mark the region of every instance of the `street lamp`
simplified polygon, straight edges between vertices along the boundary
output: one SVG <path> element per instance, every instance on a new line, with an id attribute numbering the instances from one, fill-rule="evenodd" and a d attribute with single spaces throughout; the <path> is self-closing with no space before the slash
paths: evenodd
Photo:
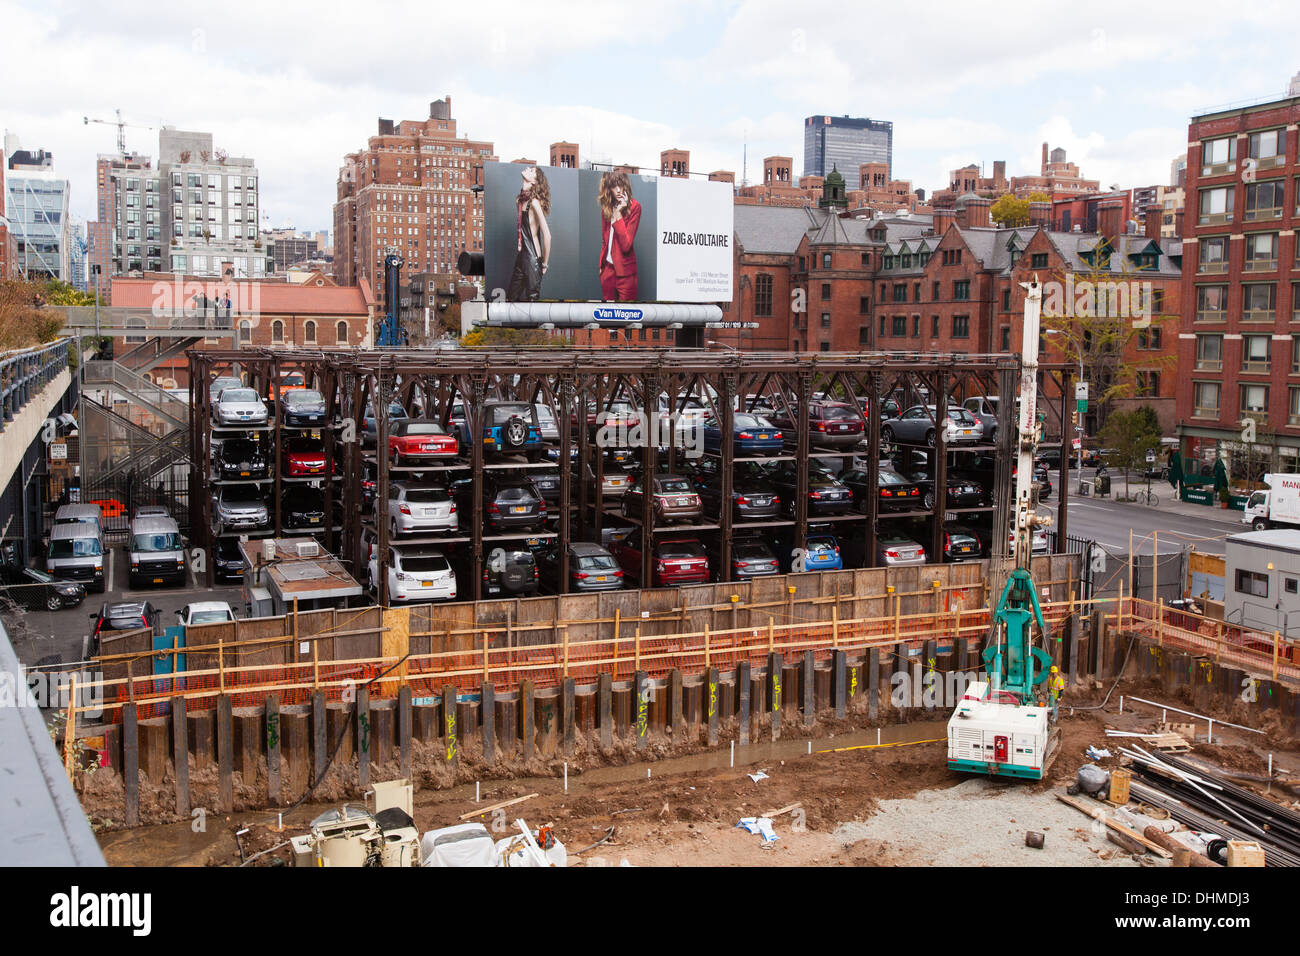
<path id="1" fill-rule="evenodd" d="M 738 354 L 740 353 L 740 350 L 726 343 L 715 340 L 707 340 L 705 345 L 712 346 L 720 346 Z"/>
<path id="2" fill-rule="evenodd" d="M 1084 383 L 1084 367 L 1082 346 L 1080 341 L 1071 331 L 1062 329 L 1043 329 L 1044 335 L 1058 334 L 1066 336 L 1075 348 L 1078 359 L 1079 373 L 1077 382 Z M 1083 483 L 1082 474 L 1082 445 L 1084 434 L 1084 417 L 1080 413 L 1077 431 L 1079 445 L 1076 460 L 1076 465 L 1078 484 L 1081 489 Z"/>

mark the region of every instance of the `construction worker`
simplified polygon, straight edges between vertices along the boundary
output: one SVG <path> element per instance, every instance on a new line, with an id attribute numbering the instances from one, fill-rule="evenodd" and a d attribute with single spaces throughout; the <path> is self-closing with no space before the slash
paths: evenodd
<path id="1" fill-rule="evenodd" d="M 1053 721 L 1057 720 L 1059 699 L 1065 689 L 1065 682 L 1056 665 L 1050 667 L 1050 676 L 1048 682 L 1048 686 L 1051 710 L 1051 717 Z"/>

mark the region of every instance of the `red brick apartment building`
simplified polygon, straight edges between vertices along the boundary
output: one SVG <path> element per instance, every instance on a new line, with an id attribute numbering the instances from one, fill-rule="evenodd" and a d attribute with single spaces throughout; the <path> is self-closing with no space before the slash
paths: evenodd
<path id="1" fill-rule="evenodd" d="M 225 316 L 224 300 L 231 299 L 230 319 L 240 330 L 240 347 L 346 349 L 371 346 L 377 313 L 369 283 L 364 280 L 356 286 L 340 286 L 328 277 L 316 272 L 300 283 L 270 280 L 232 280 L 179 276 L 168 273 L 136 278 L 113 277 L 110 285 L 114 307 L 147 310 L 163 315 L 177 309 L 193 315 L 206 295 L 209 311 Z M 150 375 L 153 381 L 165 388 L 182 388 L 188 384 L 188 358 L 184 353 L 157 366 Z M 120 356 L 148 339 L 146 331 L 139 335 L 115 338 L 114 354 Z M 204 347 L 230 347 L 230 338 L 203 339 Z"/>
<path id="2" fill-rule="evenodd" d="M 339 172 L 334 210 L 336 277 L 341 285 L 352 286 L 365 279 L 374 290 L 381 313 L 384 309 L 383 258 L 388 247 L 396 248 L 406 261 L 404 273 L 452 273 L 461 251 L 481 252 L 484 246 L 482 194 L 471 189 L 482 182 L 481 165 L 498 160 L 492 143 L 458 136 L 456 120 L 452 117 L 450 96 L 431 103 L 428 119 L 394 121 L 379 118 L 377 135 L 370 137 L 364 149 L 347 155 Z M 573 161 L 577 163 L 577 149 L 572 147 Z"/>
<path id="3" fill-rule="evenodd" d="M 1177 403 L 1183 454 L 1207 463 L 1218 457 L 1228 457 L 1230 475 L 1241 475 L 1232 458 L 1242 453 L 1243 419 L 1254 418 L 1259 451 L 1272 455 L 1274 469 L 1295 472 L 1300 451 L 1300 252 L 1295 231 L 1300 223 L 1300 165 L 1297 152 L 1300 95 L 1192 117 L 1188 132 L 1184 242 L 1187 252 L 1183 283 L 1184 321 L 1179 343 L 1180 380 Z"/>

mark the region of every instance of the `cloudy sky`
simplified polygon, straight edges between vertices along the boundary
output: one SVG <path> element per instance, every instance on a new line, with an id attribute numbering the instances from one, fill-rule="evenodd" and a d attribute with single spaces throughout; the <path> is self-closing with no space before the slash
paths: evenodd
<path id="1" fill-rule="evenodd" d="M 423 119 L 430 101 L 450 94 L 461 133 L 494 142 L 499 156 L 545 158 L 550 141 L 578 141 L 584 158 L 656 167 L 661 148 L 690 148 L 694 170 L 740 169 L 747 142 L 749 179 L 758 179 L 764 155 L 792 155 L 802 168 L 802 117 L 820 112 L 894 121 L 894 174 L 930 191 L 946 185 L 948 169 L 1006 158 L 1010 175 L 1037 172 L 1042 141 L 1063 147 L 1087 176 L 1124 187 L 1164 183 L 1173 157 L 1184 150 L 1188 116 L 1210 107 L 1280 95 L 1300 66 L 1294 0 L 1228 4 L 1189 0 L 1164 6 L 1116 0 L 901 4 L 756 0 L 663 0 L 635 6 L 606 0 L 478 0 L 472 3 L 318 2 L 125 3 L 0 0 L 5 49 L 0 58 L 0 123 L 27 147 L 51 149 L 60 174 L 73 180 L 73 212 L 84 220 L 94 215 L 94 156 L 114 149 L 116 129 L 82 122 L 84 116 L 111 120 L 117 107 L 129 123 L 212 131 L 218 148 L 257 160 L 267 224 L 330 229 L 338 168 L 344 153 L 362 147 L 380 118 Z M 157 132 L 128 127 L 127 148 L 157 156 Z"/>

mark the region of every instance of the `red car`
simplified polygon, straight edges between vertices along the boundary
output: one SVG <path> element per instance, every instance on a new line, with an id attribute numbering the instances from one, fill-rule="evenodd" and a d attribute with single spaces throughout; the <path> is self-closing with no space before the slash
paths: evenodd
<path id="1" fill-rule="evenodd" d="M 388 441 L 389 453 L 395 466 L 405 466 L 415 462 L 428 462 L 454 458 L 459 454 L 458 440 L 439 423 L 425 419 L 405 419 L 391 425 Z"/>
<path id="2" fill-rule="evenodd" d="M 650 586 L 659 587 L 706 583 L 709 578 L 709 561 L 704 548 L 694 536 L 670 536 L 658 540 L 654 546 Z M 612 544 L 609 550 L 630 577 L 639 580 L 641 571 L 641 529 L 636 529 L 623 540 Z"/>
<path id="3" fill-rule="evenodd" d="M 303 436 L 286 439 L 284 462 L 286 475 L 290 477 L 308 477 L 322 475 L 326 473 L 326 456 L 324 446 L 320 440 Z M 334 471 L 338 472 L 338 463 L 336 462 Z"/>

